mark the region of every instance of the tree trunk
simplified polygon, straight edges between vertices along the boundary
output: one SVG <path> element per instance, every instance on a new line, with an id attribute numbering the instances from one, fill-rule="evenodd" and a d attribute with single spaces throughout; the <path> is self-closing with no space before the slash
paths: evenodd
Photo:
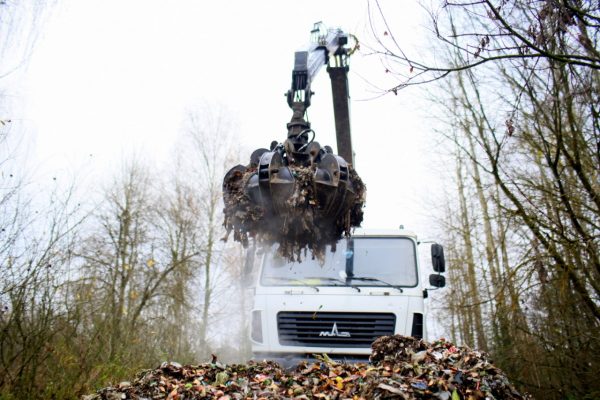
<path id="1" fill-rule="evenodd" d="M 471 236 L 471 227 L 464 184 L 464 180 L 462 170 L 462 160 L 459 155 L 456 170 L 460 208 L 461 229 L 462 237 L 465 247 L 465 253 L 467 268 L 468 301 L 474 329 L 476 337 L 476 344 L 479 349 L 483 351 L 487 351 L 487 342 L 482 320 L 481 302 L 477 280 L 477 274 L 475 264 L 474 249 Z"/>

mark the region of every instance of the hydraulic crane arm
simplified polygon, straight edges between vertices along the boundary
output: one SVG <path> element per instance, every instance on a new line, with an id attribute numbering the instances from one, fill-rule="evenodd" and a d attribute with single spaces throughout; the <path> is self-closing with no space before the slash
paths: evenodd
<path id="1" fill-rule="evenodd" d="M 331 83 L 338 154 L 352 165 L 354 164 L 351 137 L 349 104 L 348 73 L 349 69 L 348 60 L 349 54 L 348 43 L 349 35 L 338 29 L 326 30 L 321 22 L 315 24 L 311 33 L 311 41 L 305 50 L 295 51 L 294 67 L 292 74 L 292 83 L 291 88 L 287 93 L 288 104 L 295 112 L 300 113 L 304 116 L 306 110 L 311 104 L 311 98 L 314 93 L 311 90 L 311 84 L 325 64 L 330 77 Z M 301 127 L 307 129 L 308 125 L 304 120 L 304 124 L 295 114 L 292 122 Z M 294 130 L 288 134 L 288 138 L 298 133 Z"/>
<path id="2" fill-rule="evenodd" d="M 353 158 L 350 130 L 348 78 L 349 35 L 338 29 L 325 29 L 321 23 L 316 23 L 311 33 L 311 40 L 308 46 L 295 53 L 291 86 L 286 95 L 288 104 L 294 113 L 287 127 L 287 139 L 282 143 L 273 140 L 269 149 L 261 148 L 254 151 L 247 166 L 238 165 L 230 170 L 224 178 L 223 189 L 225 208 L 225 226 L 229 232 L 234 231 L 234 239 L 246 244 L 249 235 L 263 237 L 279 243 L 281 252 L 291 259 L 303 248 L 310 248 L 314 254 L 322 253 L 327 244 L 334 246 L 343 234 L 349 235 L 352 227 L 359 226 L 362 219 L 362 209 L 365 199 L 365 186 L 352 168 Z M 329 146 L 322 147 L 315 139 L 315 134 L 305 117 L 312 98 L 311 85 L 321 68 L 326 65 L 331 80 L 338 151 L 341 155 L 335 155 Z"/>

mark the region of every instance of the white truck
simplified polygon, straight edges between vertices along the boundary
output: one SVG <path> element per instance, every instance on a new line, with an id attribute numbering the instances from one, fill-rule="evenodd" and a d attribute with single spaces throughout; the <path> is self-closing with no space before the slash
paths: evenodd
<path id="1" fill-rule="evenodd" d="M 225 207 L 225 226 L 238 242 L 248 245 L 251 237 L 279 238 L 281 249 L 274 245 L 256 258 L 254 250 L 249 252 L 248 265 L 258 264 L 255 288 L 251 335 L 252 349 L 256 359 L 276 359 L 285 365 L 320 352 L 344 361 L 366 360 L 371 352 L 370 346 L 374 339 L 382 335 L 400 334 L 416 337 L 425 337 L 424 299 L 428 290 L 423 282 L 424 273 L 419 267 L 416 235 L 406 231 L 356 231 L 349 237 L 339 238 L 361 223 L 363 214 L 364 186 L 353 169 L 354 159 L 351 137 L 348 79 L 348 58 L 358 46 L 350 49 L 348 43 L 352 36 L 338 29 L 325 29 L 321 22 L 312 27 L 310 44 L 295 54 L 291 88 L 287 93 L 287 103 L 293 111 L 285 143 L 273 141 L 270 147 L 256 149 L 251 155 L 249 164 L 234 166 L 226 175 L 223 182 L 223 196 Z M 312 98 L 311 82 L 325 64 L 331 81 L 338 155 L 328 146 L 322 146 L 316 141 L 306 113 Z M 431 247 L 434 273 L 429 276 L 429 285 L 436 289 L 445 285 L 443 248 L 435 243 Z M 292 249 L 315 248 L 319 254 L 318 258 L 306 253 L 298 263 L 290 252 L 290 242 Z M 301 207 L 290 213 L 290 204 Z M 327 244 L 324 256 L 319 252 Z M 381 173 L 389 173 L 381 167 Z"/>
<path id="2" fill-rule="evenodd" d="M 251 340 L 254 359 L 271 359 L 289 367 L 302 359 L 310 359 L 315 354 L 325 353 L 332 359 L 345 362 L 366 361 L 371 352 L 371 343 L 379 336 L 398 334 L 420 338 L 426 335 L 424 300 L 427 296 L 428 286 L 439 288 L 445 285 L 443 248 L 435 243 L 431 247 L 433 274 L 429 275 L 429 286 L 423 283 L 424 270 L 419 265 L 417 236 L 409 231 L 367 231 L 357 230 L 352 236 L 340 241 L 334 253 L 328 248 L 323 261 L 306 257 L 300 262 L 289 262 L 280 257 L 274 249 L 265 252 L 257 258 L 258 269 L 255 285 L 251 327 Z"/>

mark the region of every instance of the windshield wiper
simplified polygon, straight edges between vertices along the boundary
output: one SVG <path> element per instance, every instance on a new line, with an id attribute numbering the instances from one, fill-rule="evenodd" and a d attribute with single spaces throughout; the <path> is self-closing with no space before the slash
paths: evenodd
<path id="1" fill-rule="evenodd" d="M 346 278 L 349 280 L 355 280 L 371 282 L 377 282 L 382 284 L 386 287 L 390 287 L 399 290 L 400 293 L 403 293 L 403 289 L 400 286 L 391 284 L 382 280 L 376 278 L 370 277 L 360 277 L 350 276 Z"/>
<path id="2" fill-rule="evenodd" d="M 319 288 L 315 285 L 311 285 L 306 283 L 306 279 L 291 278 L 281 277 L 269 277 L 269 279 L 276 280 L 283 283 L 287 282 L 292 283 L 301 284 L 298 286 L 305 286 L 309 287 L 313 289 L 317 292 L 319 292 Z"/>
<path id="3" fill-rule="evenodd" d="M 330 282 L 334 282 L 342 284 L 340 285 L 331 285 L 334 286 L 345 286 L 350 287 L 357 290 L 359 292 L 361 292 L 361 289 L 356 286 L 352 285 L 347 285 L 346 281 L 342 280 L 338 278 L 328 277 L 307 277 L 304 279 L 318 279 Z"/>

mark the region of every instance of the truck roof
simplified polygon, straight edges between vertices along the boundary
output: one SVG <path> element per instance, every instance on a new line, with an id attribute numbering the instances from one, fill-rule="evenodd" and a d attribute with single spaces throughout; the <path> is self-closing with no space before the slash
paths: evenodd
<path id="1" fill-rule="evenodd" d="M 416 240 L 417 238 L 416 233 L 408 230 L 400 229 L 370 229 L 356 228 L 352 233 L 352 237 L 363 236 L 378 236 L 401 237 L 408 237 L 412 238 Z"/>

